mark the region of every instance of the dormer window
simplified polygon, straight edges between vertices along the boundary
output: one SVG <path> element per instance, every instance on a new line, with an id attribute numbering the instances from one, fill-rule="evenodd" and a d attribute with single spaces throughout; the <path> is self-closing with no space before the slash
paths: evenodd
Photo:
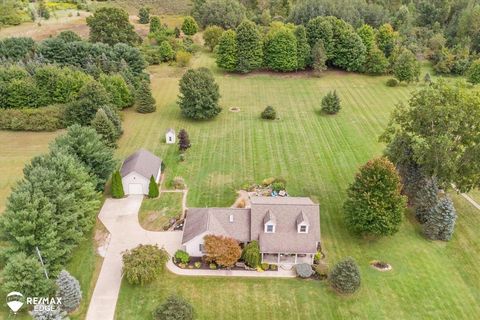
<path id="1" fill-rule="evenodd" d="M 309 223 L 307 217 L 303 211 L 301 211 L 297 218 L 296 223 L 297 221 L 297 232 L 300 233 L 308 233 Z"/>
<path id="2" fill-rule="evenodd" d="M 308 225 L 304 224 L 302 224 L 298 226 L 298 233 L 308 233 Z"/>
<path id="3" fill-rule="evenodd" d="M 265 227 L 265 233 L 274 233 L 275 231 L 275 225 L 273 224 L 266 224 Z"/>

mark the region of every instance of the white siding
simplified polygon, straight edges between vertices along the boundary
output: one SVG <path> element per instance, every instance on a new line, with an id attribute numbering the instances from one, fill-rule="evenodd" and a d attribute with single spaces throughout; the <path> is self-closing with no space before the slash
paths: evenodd
<path id="1" fill-rule="evenodd" d="M 176 139 L 176 137 L 174 133 L 170 132 L 169 132 L 167 133 L 166 134 L 166 143 L 169 144 L 174 144 Z"/>
<path id="2" fill-rule="evenodd" d="M 148 191 L 149 179 L 147 179 L 141 175 L 135 172 L 131 172 L 131 173 L 122 178 L 122 182 L 124 190 L 125 193 L 128 194 L 129 186 L 130 183 L 139 184 L 143 185 L 142 186 L 143 192 L 146 196 L 148 193 Z"/>
<path id="3" fill-rule="evenodd" d="M 196 257 L 200 257 L 204 255 L 205 254 L 200 251 L 200 244 L 204 244 L 204 236 L 208 234 L 206 231 L 187 242 L 183 244 L 185 247 L 185 251 L 191 256 Z"/>

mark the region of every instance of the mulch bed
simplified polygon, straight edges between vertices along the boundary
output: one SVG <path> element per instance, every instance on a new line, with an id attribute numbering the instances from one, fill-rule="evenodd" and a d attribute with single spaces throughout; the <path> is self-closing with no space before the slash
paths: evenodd
<path id="1" fill-rule="evenodd" d="M 392 270 L 392 266 L 386 262 L 378 261 L 375 260 L 375 261 L 370 262 L 370 264 L 371 266 L 379 271 L 385 272 L 383 271 L 388 271 Z"/>
<path id="2" fill-rule="evenodd" d="M 180 268 L 185 269 L 191 269 L 208 270 L 233 270 L 248 271 L 257 272 L 257 270 L 255 269 L 246 268 L 242 266 L 235 266 L 228 269 L 217 266 L 217 268 L 216 269 L 212 269 L 210 268 L 210 264 L 203 261 L 201 257 L 190 257 L 190 262 L 186 265 L 180 265 L 182 264 L 176 262 L 174 258 L 172 256 L 172 260 L 174 264 Z M 195 267 L 195 262 L 200 262 L 200 267 Z M 276 270 L 268 270 L 264 272 L 273 272 L 278 271 L 278 269 Z"/>

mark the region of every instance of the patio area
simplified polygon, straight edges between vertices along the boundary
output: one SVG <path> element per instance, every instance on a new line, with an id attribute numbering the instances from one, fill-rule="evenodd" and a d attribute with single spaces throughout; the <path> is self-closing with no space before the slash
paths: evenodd
<path id="1" fill-rule="evenodd" d="M 297 254 L 277 253 L 262 253 L 262 263 L 277 264 L 277 265 L 286 264 L 297 264 L 304 263 L 313 264 L 314 254 Z"/>

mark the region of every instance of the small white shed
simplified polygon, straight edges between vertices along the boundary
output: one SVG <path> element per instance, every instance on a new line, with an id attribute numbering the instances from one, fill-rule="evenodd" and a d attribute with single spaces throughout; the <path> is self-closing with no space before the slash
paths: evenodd
<path id="1" fill-rule="evenodd" d="M 165 139 L 166 143 L 169 144 L 174 144 L 176 140 L 175 130 L 173 128 L 169 128 L 166 132 Z"/>
<path id="2" fill-rule="evenodd" d="M 161 168 L 162 160 L 150 152 L 144 149 L 141 149 L 128 157 L 123 163 L 120 171 L 122 178 L 122 182 L 125 194 L 129 195 L 132 194 L 148 194 L 149 182 L 152 175 L 154 177 L 156 182 L 159 182 L 161 174 Z"/>

